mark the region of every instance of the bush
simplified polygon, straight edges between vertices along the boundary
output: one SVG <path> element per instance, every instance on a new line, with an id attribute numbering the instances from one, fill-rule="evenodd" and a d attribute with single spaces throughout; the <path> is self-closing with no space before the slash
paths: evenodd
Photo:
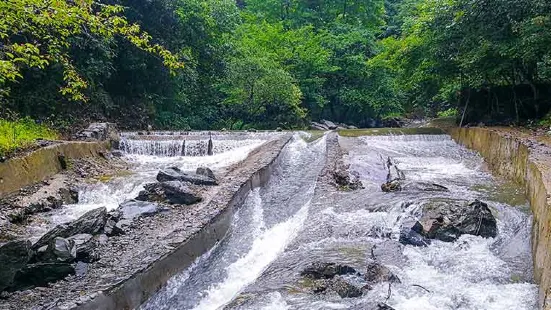
<path id="1" fill-rule="evenodd" d="M 457 109 L 453 108 L 448 109 L 443 111 L 440 111 L 437 113 L 437 117 L 442 118 L 450 117 L 454 117 L 458 115 L 458 113 Z"/>
<path id="2" fill-rule="evenodd" d="M 3 156 L 18 149 L 21 149 L 29 147 L 35 143 L 37 139 L 54 140 L 58 138 L 57 132 L 44 125 L 38 124 L 33 120 L 29 118 L 26 118 L 13 121 L 3 119 L 0 119 L 0 156 Z"/>

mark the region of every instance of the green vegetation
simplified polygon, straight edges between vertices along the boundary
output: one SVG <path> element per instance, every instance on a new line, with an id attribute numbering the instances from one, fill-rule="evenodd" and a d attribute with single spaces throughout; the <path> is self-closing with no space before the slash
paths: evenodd
<path id="1" fill-rule="evenodd" d="M 27 118 L 15 121 L 0 120 L 0 157 L 17 149 L 18 149 L 27 147 L 32 144 L 38 139 L 54 140 L 58 138 L 58 134 L 46 126 L 37 124 L 32 119 Z"/>
<path id="2" fill-rule="evenodd" d="M 7 0 L 0 3 L 0 118 L 14 114 L 51 122 L 57 126 L 102 119 L 117 122 L 124 128 L 143 128 L 149 124 L 159 128 L 186 129 L 246 129 L 303 128 L 312 120 L 328 119 L 365 127 L 392 116 L 433 116 L 462 118 L 463 122 L 515 122 L 545 116 L 551 104 L 551 3 L 545 0 L 307 0 L 91 0 L 75 1 Z"/>

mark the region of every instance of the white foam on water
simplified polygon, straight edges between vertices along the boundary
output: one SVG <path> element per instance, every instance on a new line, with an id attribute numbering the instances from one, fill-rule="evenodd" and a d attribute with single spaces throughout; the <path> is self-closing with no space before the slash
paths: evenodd
<path id="1" fill-rule="evenodd" d="M 536 308 L 537 285 L 528 283 L 511 283 L 510 271 L 506 264 L 489 249 L 494 240 L 475 236 L 463 235 L 456 243 L 448 243 L 436 241 L 429 247 L 422 248 L 407 246 L 403 252 L 408 259 L 407 265 L 400 270 L 401 286 L 394 288 L 392 300 L 388 303 L 398 310 L 454 309 L 515 310 L 532 309 Z M 430 291 L 430 293 L 423 290 L 412 289 L 410 285 L 420 285 Z"/>
<path id="2" fill-rule="evenodd" d="M 291 308 L 286 302 L 282 296 L 279 292 L 274 292 L 276 293 L 270 293 L 269 296 L 270 300 L 268 304 L 262 307 L 261 310 L 287 310 Z"/>
<path id="3" fill-rule="evenodd" d="M 194 309 L 199 310 L 208 310 L 219 309 L 230 302 L 249 284 L 255 281 L 269 265 L 272 262 L 284 251 L 286 247 L 296 236 L 302 227 L 307 217 L 310 201 L 308 201 L 297 213 L 286 221 L 280 223 L 264 231 L 255 239 L 249 252 L 232 264 L 227 267 L 227 276 L 223 281 L 210 287 L 205 296 Z"/>

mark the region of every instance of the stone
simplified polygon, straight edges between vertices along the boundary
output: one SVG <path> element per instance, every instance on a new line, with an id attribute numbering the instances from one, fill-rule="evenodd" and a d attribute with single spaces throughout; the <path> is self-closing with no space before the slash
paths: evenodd
<path id="1" fill-rule="evenodd" d="M 114 150 L 110 152 L 112 153 L 111 154 L 113 157 L 120 158 L 124 156 L 124 153 L 120 150 Z"/>
<path id="2" fill-rule="evenodd" d="M 55 238 L 51 239 L 45 250 L 44 251 L 44 246 L 40 248 L 37 255 L 37 259 L 41 262 L 48 262 L 55 263 L 59 262 L 66 263 L 70 263 L 74 261 L 76 257 L 76 253 L 77 249 L 74 241 L 59 237 Z"/>
<path id="3" fill-rule="evenodd" d="M 381 190 L 384 192 L 398 192 L 402 190 L 402 186 L 400 181 L 399 180 L 395 180 L 382 184 L 381 186 Z"/>
<path id="4" fill-rule="evenodd" d="M 330 288 L 334 291 L 342 298 L 353 298 L 362 296 L 363 294 L 362 290 L 356 286 L 350 283 L 343 278 L 339 276 L 337 276 L 332 280 L 330 284 Z"/>
<path id="5" fill-rule="evenodd" d="M 14 285 L 10 288 L 13 290 L 23 290 L 37 287 L 42 287 L 46 286 L 50 283 L 66 278 L 68 275 L 75 274 L 75 269 L 70 263 L 38 263 L 27 265 L 16 273 L 14 280 Z"/>
<path id="6" fill-rule="evenodd" d="M 60 188 L 58 192 L 59 195 L 63 204 L 74 204 L 78 203 L 79 199 L 79 193 L 77 189 L 70 187 L 66 187 L 68 188 Z"/>
<path id="7" fill-rule="evenodd" d="M 422 227 L 421 234 L 430 239 L 437 239 L 446 242 L 452 242 L 458 239 L 461 235 L 466 234 L 480 236 L 486 238 L 493 238 L 497 236 L 497 222 L 490 209 L 487 204 L 477 200 L 468 204 L 461 205 L 444 201 L 433 203 L 424 207 L 422 216 L 417 227 Z"/>
<path id="8" fill-rule="evenodd" d="M 88 128 L 79 132 L 75 137 L 77 140 L 88 141 L 110 141 L 116 144 L 120 139 L 120 137 L 115 124 L 111 123 L 93 123 L 88 126 Z"/>
<path id="9" fill-rule="evenodd" d="M 335 130 L 339 127 L 336 124 L 328 120 L 321 120 L 321 124 L 322 124 L 330 130 Z"/>
<path id="10" fill-rule="evenodd" d="M 315 130 L 326 131 L 330 129 L 325 126 L 325 125 L 315 122 L 311 122 L 310 127 L 310 129 Z"/>
<path id="11" fill-rule="evenodd" d="M 364 277 L 366 281 L 370 284 L 377 284 L 385 282 L 397 283 L 401 283 L 398 277 L 391 272 L 389 268 L 376 261 L 372 261 L 368 263 Z"/>
<path id="12" fill-rule="evenodd" d="M 159 207 L 157 203 L 146 201 L 131 200 L 120 204 L 118 209 L 121 213 L 121 219 L 132 220 L 141 217 L 152 216 L 162 211 L 163 209 Z"/>
<path id="13" fill-rule="evenodd" d="M 78 261 L 75 266 L 75 275 L 80 278 L 84 277 L 88 272 L 89 266 L 89 264 L 85 262 L 79 261 Z"/>
<path id="14" fill-rule="evenodd" d="M 105 225 L 107 218 L 107 211 L 105 207 L 100 207 L 86 213 L 76 220 L 68 223 L 58 225 L 40 238 L 33 246 L 35 250 L 49 243 L 53 239 L 57 237 L 67 238 L 79 234 L 90 234 L 94 235 L 100 232 Z"/>
<path id="15" fill-rule="evenodd" d="M 342 189 L 355 190 L 362 189 L 363 185 L 358 174 L 356 173 L 350 173 L 346 170 L 341 168 L 334 171 L 333 173 L 333 177 L 337 186 Z"/>
<path id="16" fill-rule="evenodd" d="M 77 234 L 79 235 L 72 236 L 66 239 L 74 242 L 76 250 L 76 260 L 80 262 L 84 262 L 89 263 L 99 260 L 99 255 L 96 251 L 96 248 L 99 242 L 90 234 Z"/>
<path id="17" fill-rule="evenodd" d="M 382 123 L 383 127 L 388 128 L 400 128 L 404 126 L 406 124 L 404 120 L 398 117 L 393 117 L 389 118 L 383 119 Z"/>
<path id="18" fill-rule="evenodd" d="M 415 227 L 421 226 L 421 225 L 418 221 L 415 226 L 413 228 L 409 229 L 403 229 L 400 233 L 399 242 L 404 245 L 410 245 L 418 247 L 423 247 L 427 246 L 431 244 L 431 240 L 422 235 Z M 422 227 L 421 230 L 422 232 Z"/>
<path id="19" fill-rule="evenodd" d="M 114 231 L 117 234 L 126 234 L 129 230 L 130 227 L 132 223 L 130 220 L 120 220 L 115 224 Z"/>
<path id="20" fill-rule="evenodd" d="M 341 265 L 333 263 L 314 262 L 306 267 L 301 273 L 301 277 L 302 276 L 314 279 L 329 279 L 333 278 L 338 275 L 355 274 L 356 270 L 353 268 L 345 265 Z"/>
<path id="21" fill-rule="evenodd" d="M 205 185 L 209 186 L 218 185 L 218 182 L 214 179 L 201 175 L 194 174 L 190 174 L 183 172 L 177 167 L 174 167 L 166 169 L 160 171 L 157 176 L 157 181 L 161 182 L 172 181 L 178 181 L 187 182 L 196 185 Z"/>
<path id="22" fill-rule="evenodd" d="M 206 167 L 198 167 L 196 170 L 196 174 L 206 176 L 212 179 L 216 180 L 216 178 L 213 172 L 210 168 Z"/>
<path id="23" fill-rule="evenodd" d="M 31 242 L 27 240 L 18 240 L 16 241 L 11 241 L 0 246 L 0 292 L 13 285 L 14 278 L 18 271 L 24 268 L 31 258 L 33 253 L 31 249 Z"/>
<path id="24" fill-rule="evenodd" d="M 144 185 L 144 191 L 140 192 L 136 200 L 143 201 L 148 201 L 172 204 L 186 205 L 190 205 L 201 201 L 202 199 L 191 187 L 184 183 L 179 181 L 169 181 L 165 182 L 155 183 Z"/>
<path id="25" fill-rule="evenodd" d="M 406 182 L 401 185 L 402 191 L 416 191 L 437 192 L 449 192 L 449 189 L 446 187 L 435 183 L 423 182 Z"/>

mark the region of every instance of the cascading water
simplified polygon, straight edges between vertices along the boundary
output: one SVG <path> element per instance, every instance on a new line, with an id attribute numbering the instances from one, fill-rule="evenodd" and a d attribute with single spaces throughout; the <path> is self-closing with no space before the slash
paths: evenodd
<path id="1" fill-rule="evenodd" d="M 371 309 L 365 305 L 382 301 L 398 310 L 435 309 L 471 310 L 512 309 L 537 310 L 537 287 L 532 281 L 530 238 L 531 220 L 526 201 L 513 192 L 516 187 L 496 181 L 485 169 L 482 158 L 455 143 L 446 135 L 379 136 L 355 138 L 341 138 L 340 143 L 350 153 L 345 157 L 351 165 L 350 170 L 358 172 L 366 189 L 350 192 L 340 192 L 326 187 L 314 189 L 316 177 L 321 168 L 322 141 L 309 145 L 297 140 L 287 147 L 281 162 L 268 186 L 253 191 L 235 216 L 231 232 L 217 246 L 197 260 L 186 272 L 173 278 L 165 288 L 143 305 L 142 309 Z M 385 250 L 389 242 L 396 245 L 402 227 L 418 218 L 423 205 L 437 200 L 454 201 L 469 201 L 479 199 L 488 203 L 497 219 L 499 232 L 496 238 L 486 239 L 465 234 L 452 244 L 434 240 L 428 247 L 405 246 L 397 256 L 392 250 Z M 342 298 L 334 294 L 313 294 L 299 273 L 312 262 L 334 262 L 351 266 L 362 272 L 371 249 L 383 249 L 377 254 L 386 257 L 384 262 L 402 281 L 389 289 L 388 283 L 379 284 L 359 298 Z M 416 192 L 382 193 L 379 186 L 386 181 L 385 161 L 390 155 L 409 180 L 433 182 L 448 187 L 450 192 Z"/>
<path id="2" fill-rule="evenodd" d="M 165 288 L 149 300 L 141 309 L 219 309 L 229 303 L 244 289 L 258 278 L 262 273 L 284 250 L 300 231 L 308 214 L 318 174 L 324 164 L 325 138 L 310 144 L 295 136 L 293 140 L 284 150 L 272 177 L 266 186 L 252 191 L 239 211 L 235 214 L 231 230 L 227 237 L 211 251 L 203 256 L 183 274 L 174 277 Z"/>
<path id="3" fill-rule="evenodd" d="M 33 240 L 37 238 L 55 225 L 73 220 L 93 209 L 100 207 L 105 207 L 109 210 L 116 209 L 120 204 L 137 196 L 145 184 L 155 182 L 155 178 L 159 170 L 171 167 L 177 167 L 185 171 L 195 171 L 196 167 L 204 166 L 209 167 L 217 173 L 222 173 L 224 169 L 245 159 L 251 151 L 276 135 L 249 133 L 240 135 L 222 134 L 212 135 L 214 151 L 212 156 L 199 156 L 198 153 L 206 153 L 208 140 L 211 135 L 199 136 L 185 135 L 181 140 L 156 140 L 163 137 L 154 137 L 148 140 L 143 140 L 138 136 L 122 135 L 121 148 L 124 154 L 124 159 L 131 163 L 133 167 L 131 172 L 127 175 L 114 178 L 106 182 L 97 182 L 86 185 L 79 189 L 79 200 L 78 204 L 64 206 L 61 210 L 57 210 L 45 221 L 33 228 Z M 188 147 L 185 156 L 173 154 L 174 147 L 183 143 L 183 138 L 190 139 L 187 143 Z M 175 135 L 165 135 L 175 139 Z"/>

